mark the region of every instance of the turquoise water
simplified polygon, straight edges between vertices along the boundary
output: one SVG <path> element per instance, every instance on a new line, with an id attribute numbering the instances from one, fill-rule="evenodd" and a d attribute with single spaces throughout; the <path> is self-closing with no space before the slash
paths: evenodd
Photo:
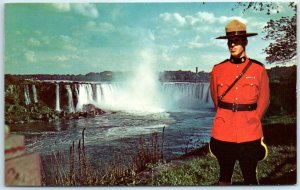
<path id="1" fill-rule="evenodd" d="M 38 123 L 22 124 L 18 124 L 13 126 L 16 130 L 12 132 L 25 135 L 26 152 L 31 152 L 40 153 L 43 160 L 43 164 L 45 168 L 52 168 L 51 164 L 47 161 L 52 153 L 59 151 L 65 155 L 66 163 L 68 159 L 69 149 L 73 142 L 77 145 L 78 141 L 82 138 L 82 131 L 85 127 L 84 139 L 86 152 L 91 165 L 96 168 L 101 168 L 104 164 L 108 163 L 117 158 L 124 160 L 130 163 L 132 159 L 137 152 L 137 145 L 140 138 L 150 138 L 152 133 L 156 132 L 159 140 L 159 144 L 161 144 L 162 134 L 164 127 L 164 157 L 170 159 L 176 156 L 183 154 L 192 148 L 199 147 L 209 141 L 214 112 L 212 109 L 205 109 L 201 110 L 184 110 L 173 112 L 147 113 L 127 113 L 123 112 L 109 113 L 91 118 L 87 118 L 75 120 L 69 120 L 46 123 L 42 122 Z"/>

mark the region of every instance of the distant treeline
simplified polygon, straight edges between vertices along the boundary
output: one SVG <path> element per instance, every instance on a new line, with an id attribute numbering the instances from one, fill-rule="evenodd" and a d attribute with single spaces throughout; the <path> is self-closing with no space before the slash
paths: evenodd
<path id="1" fill-rule="evenodd" d="M 83 75 L 81 74 L 77 75 L 71 74 L 65 74 L 61 75 L 55 74 L 38 74 L 20 75 L 16 75 L 6 74 L 5 77 L 6 79 L 17 80 L 23 80 L 27 79 L 38 80 L 60 80 L 79 81 L 112 81 L 113 79 L 113 72 L 109 71 L 105 71 L 103 72 L 97 73 L 91 72 L 87 74 Z"/>
<path id="2" fill-rule="evenodd" d="M 99 73 L 91 72 L 84 75 L 80 74 L 81 75 L 67 74 L 62 75 L 52 74 L 42 74 L 22 75 L 18 75 L 6 74 L 5 76 L 6 82 L 12 82 L 15 80 L 22 80 L 26 79 L 39 80 L 58 80 L 81 81 L 98 81 L 102 82 L 121 81 L 129 76 L 131 76 L 134 74 L 131 72 L 119 72 L 105 71 Z M 202 71 L 198 72 L 184 71 L 178 70 L 180 71 L 168 71 L 160 72 L 159 75 L 158 80 L 162 82 L 209 82 L 210 78 L 210 73 Z M 270 80 L 270 82 L 276 83 L 288 81 L 290 77 L 296 75 L 296 65 L 292 66 L 286 67 L 280 67 L 278 66 L 267 70 Z"/>
<path id="3" fill-rule="evenodd" d="M 296 115 L 296 107 L 297 103 L 296 94 L 296 66 L 292 66 L 288 67 L 276 67 L 267 70 L 269 76 L 270 82 L 270 104 L 266 115 L 284 115 L 289 114 Z M 15 91 L 14 93 L 10 91 L 10 84 L 14 84 L 17 86 L 22 86 L 35 83 L 36 87 L 40 89 L 39 85 L 47 85 L 44 87 L 51 88 L 47 83 L 37 83 L 34 81 L 28 81 L 23 79 L 48 80 L 59 80 L 82 81 L 114 81 L 112 80 L 122 81 L 123 78 L 131 75 L 134 73 L 124 72 L 114 72 L 107 71 L 99 73 L 89 73 L 85 75 L 45 75 L 41 74 L 37 75 L 15 75 L 5 74 L 5 105 L 7 109 L 12 105 L 17 105 L 19 95 L 23 96 L 25 94 Z M 162 82 L 209 82 L 210 77 L 210 73 L 202 72 L 180 71 L 167 71 L 159 73 L 159 80 Z M 47 93 L 49 94 L 41 95 L 47 99 L 47 96 L 53 97 L 56 95 Z M 51 92 L 55 93 L 54 87 Z M 48 99 L 52 100 L 51 98 Z"/>

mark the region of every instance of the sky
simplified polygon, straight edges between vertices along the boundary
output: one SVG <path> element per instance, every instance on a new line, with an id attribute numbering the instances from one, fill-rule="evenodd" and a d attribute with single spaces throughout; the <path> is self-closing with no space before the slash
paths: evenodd
<path id="1" fill-rule="evenodd" d="M 263 40 L 264 35 L 262 29 L 270 19 L 277 19 L 283 16 L 291 16 L 294 12 L 283 2 L 276 2 L 279 6 L 280 14 L 272 13 L 268 16 L 264 11 L 256 12 L 251 10 L 243 13 L 241 8 L 232 9 L 236 6 L 235 2 L 183 2 L 169 3 L 155 2 L 147 3 L 143 2 L 111 3 L 104 2 L 98 3 L 54 3 L 5 3 L 4 8 L 4 74 L 85 74 L 91 72 L 114 71 L 130 71 L 151 60 L 151 69 L 158 71 L 174 71 L 179 70 L 194 71 L 197 66 L 199 71 L 211 72 L 212 66 L 230 57 L 225 40 L 217 40 L 216 37 L 225 35 L 225 25 L 233 19 L 237 19 L 247 24 L 247 32 L 255 32 L 259 35 L 250 38 L 246 51 L 248 57 L 255 59 L 265 64 L 267 68 L 277 65 L 266 64 L 263 50 L 271 42 Z"/>

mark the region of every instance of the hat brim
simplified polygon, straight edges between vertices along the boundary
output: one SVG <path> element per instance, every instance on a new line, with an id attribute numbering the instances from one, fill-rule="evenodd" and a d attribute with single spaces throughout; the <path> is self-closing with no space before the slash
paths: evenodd
<path id="1" fill-rule="evenodd" d="M 216 39 L 227 39 L 231 37 L 240 36 L 249 37 L 257 35 L 257 33 L 245 33 L 247 34 L 242 34 L 238 35 L 234 34 L 236 35 L 229 35 L 217 37 Z"/>

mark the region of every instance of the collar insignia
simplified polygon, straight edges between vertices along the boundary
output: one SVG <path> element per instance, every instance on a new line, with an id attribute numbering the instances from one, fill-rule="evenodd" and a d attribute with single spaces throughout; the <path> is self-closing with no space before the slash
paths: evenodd
<path id="1" fill-rule="evenodd" d="M 230 57 L 230 62 L 236 64 L 244 63 L 246 61 L 246 57 L 238 58 L 236 58 Z"/>

